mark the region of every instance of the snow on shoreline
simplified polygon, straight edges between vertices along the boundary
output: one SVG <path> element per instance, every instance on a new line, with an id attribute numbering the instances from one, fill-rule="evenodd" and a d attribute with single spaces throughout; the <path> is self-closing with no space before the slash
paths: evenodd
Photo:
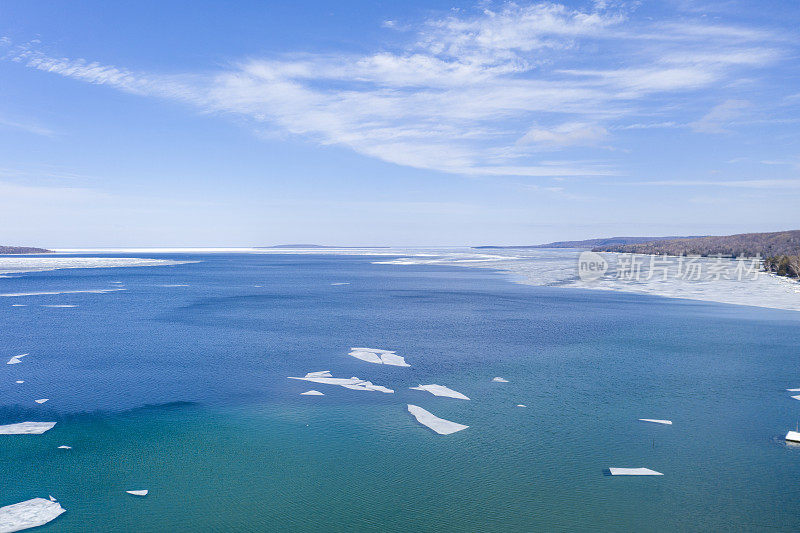
<path id="1" fill-rule="evenodd" d="M 582 250 L 568 249 L 492 249 L 490 254 L 480 254 L 473 250 L 465 251 L 460 255 L 452 251 L 443 251 L 436 257 L 425 257 L 405 256 L 386 261 L 375 261 L 374 264 L 409 265 L 439 265 L 491 269 L 510 275 L 514 282 L 528 285 L 624 292 L 674 298 L 685 299 L 786 310 L 800 311 L 800 282 L 760 271 L 754 280 L 748 275 L 740 279 L 685 279 L 676 275 L 679 268 L 679 258 L 672 256 L 657 256 L 657 261 L 665 261 L 665 266 L 654 267 L 654 272 L 650 273 L 650 255 L 635 255 L 640 273 L 633 279 L 626 279 L 611 268 L 605 276 L 595 281 L 584 281 L 578 277 L 578 258 Z M 709 273 L 722 264 L 730 274 L 736 266 L 736 260 L 728 258 L 704 257 L 697 260 L 704 273 Z M 632 255 L 603 252 L 602 256 L 611 264 L 619 265 L 623 255 Z M 664 268 L 670 273 L 665 280 L 663 273 Z"/>

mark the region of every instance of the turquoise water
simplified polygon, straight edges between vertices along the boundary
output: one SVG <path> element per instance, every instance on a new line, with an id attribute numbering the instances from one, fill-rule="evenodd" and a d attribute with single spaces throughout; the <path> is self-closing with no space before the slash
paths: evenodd
<path id="1" fill-rule="evenodd" d="M 0 356 L 31 352 L 20 365 L 2 365 L 0 423 L 57 419 L 57 427 L 41 436 L 0 436 L 0 506 L 52 493 L 68 511 L 40 531 L 283 531 L 782 530 L 800 530 L 800 448 L 786 447 L 782 437 L 800 419 L 800 404 L 783 389 L 800 386 L 799 313 L 616 293 L 515 285 L 491 271 L 447 267 L 372 265 L 368 257 L 240 255 L 157 256 L 203 262 L 169 267 L 64 270 L 0 279 L 0 293 L 109 288 L 121 280 L 126 292 L 0 298 Z M 336 377 L 358 376 L 397 390 L 395 394 L 358 391 L 285 379 L 318 370 L 331 370 Z M 408 402 L 471 428 L 449 436 L 440 436 L 417 424 L 405 410 Z M 374 366 L 346 355 L 352 345 L 398 350 L 412 368 Z M 421 383 L 440 383 L 468 395 L 472 401 L 458 401 L 407 389 Z M 664 473 L 663 477 L 623 478 L 603 475 L 609 466 L 649 467 Z M 636 418 L 671 418 L 673 426 L 646 425 Z M 147 498 L 133 498 L 124 490 L 149 488 Z M 323 398 L 298 395 L 311 387 L 326 393 Z M 506 377 L 510 383 L 491 383 L 493 376 Z M 74 304 L 74 308 L 41 307 L 50 304 Z"/>

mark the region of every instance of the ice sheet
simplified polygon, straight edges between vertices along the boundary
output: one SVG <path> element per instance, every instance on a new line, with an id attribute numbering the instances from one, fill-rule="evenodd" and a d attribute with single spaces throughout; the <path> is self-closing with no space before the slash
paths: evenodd
<path id="1" fill-rule="evenodd" d="M 658 257 L 651 274 L 651 258 L 648 254 L 634 256 L 641 275 L 631 280 L 620 274 L 625 272 L 625 267 L 621 267 L 623 255 L 614 253 L 601 253 L 609 264 L 607 274 L 597 281 L 582 281 L 577 273 L 580 250 L 550 249 L 494 249 L 490 255 L 475 249 L 450 249 L 428 250 L 427 254 L 410 253 L 403 257 L 387 261 L 376 261 L 377 264 L 413 265 L 430 264 L 492 269 L 511 274 L 515 282 L 532 285 L 627 292 L 732 304 L 792 310 L 800 310 L 800 301 L 797 297 L 800 285 L 796 280 L 764 273 L 759 274 L 754 281 L 749 274 L 741 279 L 736 274 L 719 278 L 707 276 L 700 280 L 677 274 L 682 268 L 685 273 L 686 257 L 682 260 L 676 257 Z M 730 272 L 736 268 L 736 259 L 707 257 L 695 259 L 698 268 L 706 275 L 722 265 Z M 663 271 L 669 275 L 664 281 Z M 626 264 L 632 263 L 625 255 Z"/>
<path id="2" fill-rule="evenodd" d="M 305 377 L 332 377 L 330 371 L 316 371 L 318 372 L 313 372 L 307 373 Z"/>
<path id="3" fill-rule="evenodd" d="M 373 384 L 371 381 L 363 380 L 357 377 L 345 378 L 338 378 L 330 377 L 330 372 L 324 371 L 322 372 L 313 372 L 308 374 L 304 377 L 288 377 L 288 379 L 302 380 L 317 383 L 341 386 L 349 389 L 356 390 L 378 391 L 385 393 L 394 393 L 394 390 L 388 388 L 383 386 Z"/>
<path id="4" fill-rule="evenodd" d="M 20 531 L 26 529 L 40 526 L 48 523 L 56 518 L 65 511 L 57 501 L 41 498 L 35 498 L 26 501 L 6 506 L 0 508 L 0 533 L 6 533 Z"/>
<path id="5" fill-rule="evenodd" d="M 120 291 L 125 291 L 128 289 L 122 288 L 112 288 L 110 289 L 73 290 L 51 291 L 28 292 L 18 293 L 4 293 L 0 294 L 0 297 L 18 297 L 31 296 L 52 295 L 75 294 L 101 294 Z"/>
<path id="6" fill-rule="evenodd" d="M 383 350 L 384 349 L 365 348 L 353 347 L 349 353 L 351 356 L 364 361 L 377 364 L 381 364 L 404 367 L 410 367 L 411 365 L 407 364 L 402 356 L 398 356 L 395 351 Z"/>
<path id="7" fill-rule="evenodd" d="M 56 422 L 35 422 L 28 421 L 24 422 L 5 425 L 0 425 L 0 435 L 14 435 L 25 434 L 36 435 L 41 434 L 53 428 L 56 424 Z"/>
<path id="8" fill-rule="evenodd" d="M 641 467 L 637 468 L 620 468 L 609 468 L 611 475 L 632 476 L 659 476 L 663 475 L 662 473 L 646 468 Z"/>
<path id="9" fill-rule="evenodd" d="M 33 272 L 50 271 L 60 269 L 83 268 L 143 267 L 152 266 L 170 266 L 198 262 L 196 261 L 181 261 L 158 259 L 151 259 L 130 257 L 118 258 L 83 257 L 19 256 L 0 256 L 0 274 Z"/>
<path id="10" fill-rule="evenodd" d="M 17 356 L 12 356 L 7 363 L 7 364 L 11 365 L 12 364 L 17 364 L 21 363 L 20 359 L 30 354 L 26 353 L 25 354 L 15 355 Z"/>
<path id="11" fill-rule="evenodd" d="M 416 419 L 419 423 L 431 429 L 436 433 L 444 435 L 451 434 L 468 428 L 469 426 L 450 421 L 437 417 L 428 411 L 416 405 L 408 404 L 407 409 Z"/>
<path id="12" fill-rule="evenodd" d="M 413 390 L 427 391 L 436 396 L 446 397 L 460 399 L 469 400 L 468 396 L 444 386 L 436 384 L 422 385 L 422 384 L 416 387 L 409 387 Z"/>

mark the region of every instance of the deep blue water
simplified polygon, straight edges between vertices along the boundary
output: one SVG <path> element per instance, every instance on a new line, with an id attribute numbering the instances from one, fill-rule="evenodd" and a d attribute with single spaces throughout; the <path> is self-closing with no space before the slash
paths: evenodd
<path id="1" fill-rule="evenodd" d="M 53 493 L 68 511 L 40 531 L 309 531 L 800 530 L 800 449 L 785 446 L 782 436 L 800 420 L 800 404 L 783 389 L 800 385 L 800 313 L 608 292 L 515 285 L 492 271 L 448 267 L 372 265 L 368 256 L 160 255 L 152 257 L 202 261 L 178 266 L 63 270 L 0 279 L 0 293 L 111 288 L 120 280 L 125 292 L 0 298 L 0 358 L 30 352 L 21 364 L 0 367 L 0 424 L 32 420 L 58 420 L 56 428 L 41 436 L 0 436 L 0 506 Z M 395 394 L 358 391 L 285 379 L 318 370 L 331 370 L 336 377 L 358 376 L 397 390 Z M 417 424 L 405 410 L 410 402 L 471 428 L 442 437 Z M 368 364 L 346 355 L 352 345 L 396 350 L 412 365 L 411 369 Z M 421 383 L 441 383 L 471 397 L 461 402 L 407 389 Z M 623 478 L 603 475 L 609 466 L 649 467 L 664 473 L 663 477 Z M 637 418 L 671 418 L 673 427 L 638 423 Z M 148 487 L 151 495 L 139 500 L 123 492 Z M 327 394 L 323 398 L 298 395 L 311 387 Z M 510 383 L 491 383 L 494 376 L 506 377 Z M 74 308 L 41 307 L 74 303 Z"/>

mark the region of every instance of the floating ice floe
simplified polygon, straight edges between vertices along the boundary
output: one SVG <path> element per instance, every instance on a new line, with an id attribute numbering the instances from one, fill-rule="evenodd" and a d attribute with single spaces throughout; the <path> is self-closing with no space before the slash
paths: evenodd
<path id="1" fill-rule="evenodd" d="M 508 383 L 508 380 L 505 379 L 501 377 L 494 377 L 492 380 L 492 382 L 504 383 Z"/>
<path id="2" fill-rule="evenodd" d="M 303 395 L 316 396 L 322 396 L 325 394 L 321 392 L 316 390 L 310 390 L 299 394 Z"/>
<path id="3" fill-rule="evenodd" d="M 797 442 L 800 443 L 800 432 L 796 431 L 789 431 L 786 435 L 785 440 L 793 442 Z"/>
<path id="4" fill-rule="evenodd" d="M 56 424 L 56 422 L 35 422 L 28 421 L 24 422 L 5 425 L 0 425 L 0 435 L 19 435 L 23 434 L 38 435 L 43 433 L 53 428 Z"/>
<path id="5" fill-rule="evenodd" d="M 647 468 L 639 468 L 609 468 L 610 472 L 612 476 L 618 475 L 625 476 L 661 476 L 664 474 Z"/>
<path id="6" fill-rule="evenodd" d="M 357 390 L 378 391 L 386 393 L 394 393 L 394 390 L 378 385 L 373 384 L 372 382 L 355 377 L 347 378 L 336 378 L 332 377 L 329 371 L 307 373 L 305 377 L 289 377 L 289 379 L 303 380 L 317 383 L 341 386 L 350 389 Z"/>
<path id="7" fill-rule="evenodd" d="M 149 490 L 129 490 L 125 492 L 127 493 L 136 496 L 146 496 L 149 492 Z"/>
<path id="8" fill-rule="evenodd" d="M 53 499 L 36 498 L 11 505 L 0 507 L 0 532 L 14 532 L 36 527 L 49 523 L 60 515 L 65 511 L 58 502 Z"/>
<path id="9" fill-rule="evenodd" d="M 436 433 L 444 435 L 451 434 L 468 428 L 469 426 L 439 418 L 426 410 L 416 405 L 408 404 L 407 409 L 416 419 L 419 423 L 431 429 Z"/>
<path id="10" fill-rule="evenodd" d="M 46 399 L 37 399 L 33 401 L 37 402 L 35 403 L 42 404 L 48 401 L 50 399 L 44 398 Z"/>
<path id="11" fill-rule="evenodd" d="M 370 363 L 381 364 L 404 367 L 410 367 L 411 365 L 407 364 L 402 356 L 398 356 L 395 351 L 369 348 L 361 348 L 353 347 L 349 353 L 349 355 L 356 358 Z"/>
<path id="12" fill-rule="evenodd" d="M 30 354 L 26 353 L 22 354 L 11 357 L 7 363 L 7 364 L 11 365 L 12 364 L 17 364 L 21 363 L 20 359 Z"/>
<path id="13" fill-rule="evenodd" d="M 148 266 L 168 266 L 200 262 L 198 261 L 179 261 L 159 259 L 149 259 L 132 257 L 118 258 L 83 257 L 45 257 L 23 256 L 7 257 L 0 257 L 0 274 L 48 271 L 60 269 L 81 268 L 143 267 Z M 141 253 L 164 253 L 153 250 L 142 250 Z M 75 253 L 77 250 L 62 250 L 63 253 Z M 98 253 L 109 253 L 109 250 L 97 250 Z"/>
<path id="14" fill-rule="evenodd" d="M 61 445 L 57 447 L 59 448 L 57 449 L 63 449 L 68 450 L 73 448 L 70 446 L 65 445 Z"/>
<path id="15" fill-rule="evenodd" d="M 317 371 L 315 372 L 311 372 L 306 374 L 305 376 L 306 378 L 313 377 L 332 377 L 331 372 L 329 371 Z"/>
<path id="16" fill-rule="evenodd" d="M 468 396 L 442 385 L 435 384 L 423 385 L 421 384 L 416 387 L 410 387 L 411 390 L 427 391 L 436 396 L 446 397 L 460 399 L 469 400 Z"/>
<path id="17" fill-rule="evenodd" d="M 654 423 L 668 425 L 672 425 L 672 421 L 668 420 L 642 418 L 641 418 L 640 417 L 639 421 L 649 422 Z"/>
<path id="18" fill-rule="evenodd" d="M 113 288 L 109 289 L 102 289 L 80 290 L 47 291 L 14 293 L 0 293 L 0 297 L 17 297 L 30 296 L 51 295 L 74 294 L 80 294 L 84 293 L 95 294 L 102 294 L 106 293 L 127 290 L 123 288 Z"/>

